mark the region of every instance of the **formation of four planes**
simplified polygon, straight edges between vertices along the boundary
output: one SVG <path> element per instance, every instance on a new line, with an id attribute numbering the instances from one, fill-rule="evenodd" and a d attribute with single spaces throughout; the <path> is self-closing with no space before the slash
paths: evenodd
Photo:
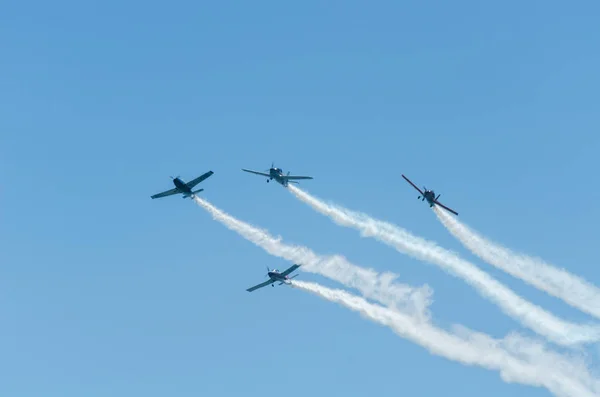
<path id="1" fill-rule="evenodd" d="M 186 183 L 178 177 L 172 178 L 175 188 L 151 196 L 152 199 L 160 198 L 177 194 L 182 194 L 184 198 L 194 198 L 196 194 L 204 190 L 204 189 L 193 190 L 195 186 L 214 174 L 212 170 Z M 290 175 L 290 172 L 284 175 L 283 170 L 276 167 L 272 164 L 270 169 L 263 172 L 255 171 L 247 169 L 242 169 L 243 171 L 267 177 L 267 183 L 274 180 L 286 188 L 289 183 L 298 183 L 297 180 L 301 180 L 314 179 L 309 176 Z M 271 270 L 267 267 L 267 274 L 268 280 L 264 282 L 247 289 L 248 292 L 270 285 L 274 287 L 274 283 L 279 282 L 279 285 L 285 284 L 290 285 L 291 280 L 298 275 L 290 276 L 288 275 L 297 269 L 301 266 L 295 264 L 281 273 L 276 269 Z M 442 204 L 438 201 L 440 194 L 436 196 L 434 191 L 423 187 L 423 190 L 420 189 L 402 173 L 402 177 L 420 193 L 419 199 L 423 201 L 427 200 L 430 207 L 436 205 L 458 216 L 456 211 Z"/>

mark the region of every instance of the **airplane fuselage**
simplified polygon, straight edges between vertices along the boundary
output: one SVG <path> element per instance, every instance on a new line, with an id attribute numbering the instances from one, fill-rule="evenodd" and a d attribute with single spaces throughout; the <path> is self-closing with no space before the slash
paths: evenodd
<path id="1" fill-rule="evenodd" d="M 283 283 L 289 283 L 290 277 L 286 276 L 282 276 L 279 272 L 273 271 L 269 271 L 268 274 L 269 277 L 273 280 L 279 281 Z"/>
<path id="2" fill-rule="evenodd" d="M 423 197 L 429 204 L 432 208 L 435 203 L 435 195 L 434 191 L 430 190 L 425 190 Z"/>
<path id="3" fill-rule="evenodd" d="M 176 177 L 173 181 L 174 184 L 177 189 L 186 196 L 191 196 L 192 192 L 191 188 L 180 179 Z"/>
<path id="4" fill-rule="evenodd" d="M 266 181 L 268 182 L 274 179 L 279 183 L 286 187 L 288 183 L 286 179 L 282 178 L 283 174 L 282 170 L 278 168 L 271 168 L 269 171 L 270 179 Z"/>

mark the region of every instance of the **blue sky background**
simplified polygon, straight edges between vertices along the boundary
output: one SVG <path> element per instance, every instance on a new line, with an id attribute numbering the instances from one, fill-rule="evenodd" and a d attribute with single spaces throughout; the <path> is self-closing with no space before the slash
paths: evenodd
<path id="1" fill-rule="evenodd" d="M 149 195 L 172 188 L 170 174 L 188 180 L 210 169 L 216 174 L 203 183 L 205 199 L 236 216 L 324 254 L 341 253 L 357 265 L 398 272 L 403 282 L 434 287 L 434 321 L 443 327 L 457 322 L 500 338 L 513 329 L 528 333 L 464 283 L 431 265 L 415 261 L 311 211 L 278 185 L 266 184 L 263 178 L 242 173 L 239 168 L 267 169 L 273 161 L 285 170 L 316 177 L 300 186 L 313 194 L 393 222 L 474 259 L 444 229 L 400 174 L 441 193 L 441 201 L 460 212 L 460 220 L 507 246 L 536 255 L 600 285 L 597 257 L 600 187 L 598 176 L 600 35 L 598 2 L 508 1 L 492 5 L 477 1 L 403 2 L 310 1 L 298 2 L 125 2 L 35 1 L 4 4 L 0 19 L 0 317 L 0 395 L 14 397 L 259 395 L 438 396 L 547 396 L 548 391 L 503 383 L 497 373 L 444 360 L 347 310 L 296 290 L 272 287 L 249 294 L 244 289 L 264 279 L 265 265 L 282 269 L 289 263 L 273 258 L 215 222 L 198 205 L 174 197 L 151 201 Z M 477 264 L 530 300 L 572 321 L 592 321 L 589 317 L 477 260 Z M 303 272 L 299 278 L 337 285 Z"/>

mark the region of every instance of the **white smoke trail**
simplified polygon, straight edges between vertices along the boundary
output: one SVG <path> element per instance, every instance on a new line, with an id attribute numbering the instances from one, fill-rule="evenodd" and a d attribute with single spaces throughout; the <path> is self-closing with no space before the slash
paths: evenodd
<path id="1" fill-rule="evenodd" d="M 600 341 L 600 327 L 589 325 L 574 324 L 560 319 L 542 308 L 522 298 L 513 291 L 471 263 L 458 257 L 455 253 L 446 250 L 432 242 L 415 236 L 403 229 L 390 223 L 374 219 L 365 214 L 359 213 L 331 204 L 326 203 L 293 186 L 287 187 L 294 195 L 317 211 L 329 217 L 337 224 L 359 230 L 362 236 L 374 238 L 391 246 L 400 252 L 437 265 L 452 274 L 461 278 L 476 289 L 480 294 L 498 305 L 504 313 L 514 318 L 530 329 L 556 343 L 567 346 Z"/>
<path id="2" fill-rule="evenodd" d="M 557 396 L 564 397 L 598 396 L 599 382 L 591 376 L 585 365 L 580 361 L 567 359 L 563 356 L 547 350 L 541 345 L 517 335 L 512 335 L 501 341 L 463 328 L 459 330 L 460 334 L 453 334 L 440 329 L 427 322 L 416 322 L 409 316 L 368 302 L 361 298 L 340 290 L 333 290 L 314 283 L 292 282 L 294 287 L 310 292 L 318 296 L 346 307 L 377 323 L 387 326 L 400 336 L 424 347 L 431 353 L 467 365 L 476 365 L 487 369 L 499 371 L 502 379 L 508 383 L 516 383 L 545 388 Z"/>
<path id="3" fill-rule="evenodd" d="M 404 336 L 426 347 L 434 353 L 468 364 L 486 365 L 490 359 L 489 346 L 500 343 L 486 336 L 473 333 L 462 340 L 458 339 L 454 344 L 439 346 L 440 341 L 427 342 L 428 333 L 421 334 L 421 325 L 430 327 L 428 320 L 421 315 L 422 310 L 414 310 L 414 306 L 423 307 L 423 305 L 414 303 L 429 299 L 428 288 L 417 290 L 401 285 L 399 290 L 394 288 L 390 290 L 402 293 L 385 292 L 379 297 L 376 288 L 389 289 L 389 284 L 380 282 L 381 277 L 371 270 L 366 271 L 350 264 L 341 257 L 319 257 L 306 248 L 286 245 L 271 236 L 267 233 L 234 218 L 201 199 L 196 199 L 197 203 L 209 211 L 214 218 L 272 254 L 296 262 L 309 263 L 305 270 L 314 271 L 330 277 L 351 286 L 356 283 L 356 288 L 366 290 L 366 296 L 370 295 L 385 304 L 388 301 L 396 302 L 408 299 L 412 303 L 396 309 L 406 311 L 399 316 L 408 321 L 404 332 L 411 332 Z M 592 395 L 581 382 L 592 385 L 594 381 L 589 379 L 587 369 L 576 362 L 566 361 L 561 355 L 552 356 L 549 360 L 562 368 L 560 376 L 540 381 L 535 378 L 549 372 L 544 368 L 532 374 L 534 378 L 527 383 L 546 387 L 546 383 L 559 396 L 583 396 Z M 517 344 L 513 343 L 520 355 L 530 355 L 537 358 L 542 363 L 546 362 L 540 352 L 529 340 Z M 520 366 L 509 370 L 501 370 L 503 380 L 516 382 L 526 375 Z M 476 343 L 483 345 L 489 350 L 478 352 L 465 346 Z M 499 364 L 504 358 L 500 356 L 494 363 Z M 311 267 L 324 266 L 323 271 Z M 567 378 L 575 373 L 575 380 Z M 492 363 L 488 367 L 494 369 L 496 364 Z M 361 303 L 370 304 L 361 298 Z M 536 354 L 529 354 L 533 350 Z"/>
<path id="4" fill-rule="evenodd" d="M 438 208 L 434 207 L 436 215 L 445 227 L 469 250 L 486 262 L 514 276 L 547 293 L 564 301 L 572 306 L 600 319 L 600 289 L 582 278 L 548 264 L 542 260 L 513 252 L 502 246 L 487 239 Z"/>
<path id="5" fill-rule="evenodd" d="M 270 254 L 302 265 L 301 270 L 320 274 L 359 291 L 366 297 L 380 302 L 388 306 L 408 311 L 424 320 L 428 318 L 428 307 L 431 301 L 432 290 L 426 285 L 417 288 L 395 282 L 397 275 L 390 273 L 381 274 L 371 269 L 365 269 L 351 263 L 342 256 L 319 256 L 306 247 L 286 244 L 281 242 L 281 238 L 275 238 L 267 232 L 239 220 L 212 205 L 199 197 L 194 197 L 196 203 L 205 209 L 217 220 L 249 241 L 262 248 Z"/>

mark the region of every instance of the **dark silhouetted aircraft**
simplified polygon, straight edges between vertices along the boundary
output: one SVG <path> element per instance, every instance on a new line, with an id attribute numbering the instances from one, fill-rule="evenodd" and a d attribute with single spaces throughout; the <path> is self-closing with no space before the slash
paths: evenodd
<path id="1" fill-rule="evenodd" d="M 291 280 L 299 274 L 297 274 L 291 277 L 287 276 L 295 270 L 301 266 L 299 265 L 295 264 L 283 272 L 279 272 L 276 268 L 272 270 L 267 267 L 269 280 L 257 285 L 247 289 L 248 292 L 251 292 L 257 289 L 270 285 L 275 286 L 272 284 L 279 281 L 279 285 L 286 284 L 291 285 Z"/>
<path id="2" fill-rule="evenodd" d="M 213 175 L 213 171 L 210 171 L 186 183 L 182 181 L 179 177 L 172 178 L 175 188 L 170 190 L 159 193 L 151 196 L 152 199 L 160 198 L 176 194 L 183 194 L 184 199 L 189 197 L 193 198 L 195 194 L 200 192 L 205 189 L 200 189 L 195 191 L 191 191 L 195 186 L 212 175 Z"/>
<path id="3" fill-rule="evenodd" d="M 424 191 L 422 191 L 411 181 L 407 177 L 402 174 L 402 177 L 416 189 L 422 195 L 417 198 L 423 200 L 421 201 L 427 200 L 431 208 L 435 205 L 439 205 L 439 206 L 456 215 L 459 214 L 455 211 L 442 204 L 438 201 L 439 195 L 436 198 L 434 190 L 429 190 L 424 187 Z"/>
<path id="4" fill-rule="evenodd" d="M 294 180 L 313 179 L 312 177 L 308 176 L 298 176 L 290 175 L 290 171 L 285 175 L 283 174 L 283 170 L 279 168 L 274 167 L 274 163 L 270 168 L 267 173 L 260 172 L 246 169 L 242 169 L 243 171 L 263 176 L 268 177 L 267 182 L 274 179 L 279 183 L 285 187 L 287 187 L 289 183 L 299 183 Z"/>

